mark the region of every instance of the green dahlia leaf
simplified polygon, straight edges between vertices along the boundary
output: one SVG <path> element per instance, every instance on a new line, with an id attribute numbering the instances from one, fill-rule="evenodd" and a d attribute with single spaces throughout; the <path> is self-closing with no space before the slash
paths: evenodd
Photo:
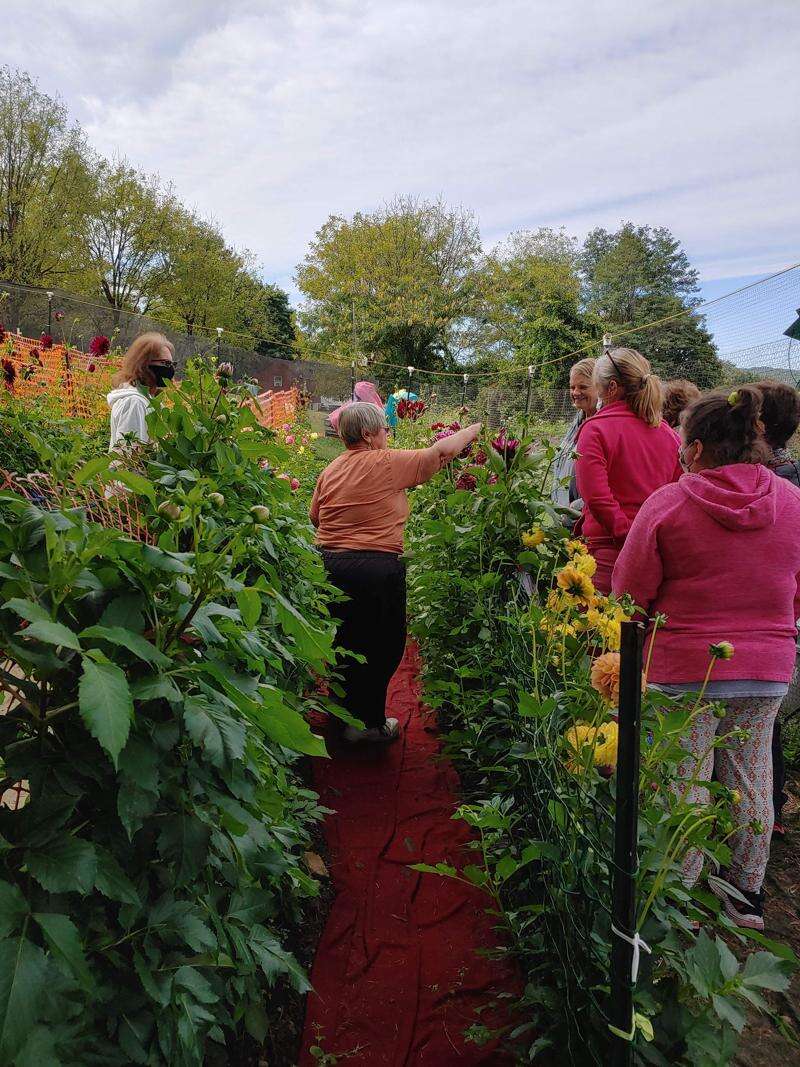
<path id="1" fill-rule="evenodd" d="M 61 837 L 51 842 L 42 851 L 28 850 L 24 858 L 28 871 L 45 890 L 53 893 L 70 892 L 89 893 L 94 886 L 97 865 L 94 847 L 90 842 L 70 837 Z"/>
<path id="2" fill-rule="evenodd" d="M 46 941 L 56 959 L 66 964 L 67 973 L 73 975 L 84 989 L 91 989 L 93 985 L 92 978 L 88 968 L 79 932 L 74 923 L 65 915 L 57 913 L 34 913 L 33 917 L 42 930 Z"/>
<path id="3" fill-rule="evenodd" d="M 34 1023 L 45 991 L 48 963 L 43 951 L 25 937 L 0 942 L 0 1062 L 9 1064 L 13 1062 L 15 1055 L 25 1042 Z"/>
<path id="4" fill-rule="evenodd" d="M 116 769 L 118 765 L 118 758 L 128 739 L 133 712 L 133 704 L 127 680 L 122 670 L 112 663 L 96 663 L 87 657 L 83 658 L 83 672 L 79 686 L 79 710 L 87 729 L 109 755 Z"/>

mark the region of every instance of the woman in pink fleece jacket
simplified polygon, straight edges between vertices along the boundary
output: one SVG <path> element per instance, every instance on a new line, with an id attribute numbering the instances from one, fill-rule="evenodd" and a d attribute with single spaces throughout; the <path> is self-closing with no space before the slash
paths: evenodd
<path id="1" fill-rule="evenodd" d="M 593 378 L 603 407 L 582 425 L 576 444 L 576 474 L 578 495 L 584 502 L 583 517 L 578 527 L 597 563 L 594 585 L 604 594 L 610 591 L 613 567 L 633 520 L 642 504 L 654 490 L 680 477 L 677 434 L 661 418 L 662 398 L 659 380 L 651 371 L 650 364 L 640 353 L 628 348 L 616 348 L 597 360 Z"/>
<path id="2" fill-rule="evenodd" d="M 709 645 L 728 640 L 734 647 L 733 658 L 716 660 L 706 695 L 726 703 L 726 716 L 719 720 L 708 707 L 699 713 L 683 743 L 692 755 L 680 770 L 683 777 L 709 781 L 715 769 L 718 780 L 741 793 L 741 801 L 732 811 L 738 828 L 730 840 L 732 859 L 727 878 L 749 903 L 726 894 L 718 882 L 711 886 L 722 897 L 728 916 L 741 925 L 763 930 L 763 886 L 773 822 L 771 742 L 774 721 L 794 668 L 796 622 L 800 612 L 800 490 L 759 463 L 766 455 L 760 419 L 762 395 L 755 386 L 741 386 L 734 394 L 712 393 L 693 403 L 683 414 L 681 460 L 686 473 L 678 482 L 659 489 L 645 502 L 634 521 L 613 573 L 613 593 L 630 595 L 647 615 L 663 614 L 668 617 L 655 639 L 648 680 L 671 693 L 700 691 L 709 661 Z M 739 728 L 748 729 L 748 739 L 725 748 L 710 748 L 715 737 Z M 683 866 L 687 884 L 694 883 L 702 871 L 702 853 L 691 853 Z M 706 788 L 693 784 L 687 792 L 690 800 L 701 805 L 709 800 Z"/>

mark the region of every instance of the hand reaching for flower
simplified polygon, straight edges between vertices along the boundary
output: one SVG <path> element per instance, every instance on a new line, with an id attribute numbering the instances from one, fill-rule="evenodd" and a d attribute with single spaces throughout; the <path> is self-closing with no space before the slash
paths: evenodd
<path id="1" fill-rule="evenodd" d="M 451 461 L 460 453 L 474 442 L 482 430 L 482 423 L 476 423 L 457 431 L 446 437 L 436 441 L 430 448 L 438 455 L 440 468 Z"/>

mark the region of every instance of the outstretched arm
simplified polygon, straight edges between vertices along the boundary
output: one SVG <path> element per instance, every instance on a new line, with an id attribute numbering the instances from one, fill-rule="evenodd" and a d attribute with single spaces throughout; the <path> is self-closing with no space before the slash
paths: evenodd
<path id="1" fill-rule="evenodd" d="M 429 449 L 438 456 L 440 468 L 452 460 L 471 443 L 476 440 L 482 428 L 482 423 L 476 423 L 456 432 L 452 435 L 435 442 Z"/>

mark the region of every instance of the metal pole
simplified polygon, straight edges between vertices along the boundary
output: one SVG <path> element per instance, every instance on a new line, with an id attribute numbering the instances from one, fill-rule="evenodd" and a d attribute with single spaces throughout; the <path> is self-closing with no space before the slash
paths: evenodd
<path id="1" fill-rule="evenodd" d="M 217 334 L 217 339 L 216 352 L 218 362 L 221 355 L 221 337 L 223 332 L 223 328 L 217 326 L 216 330 Z"/>
<path id="2" fill-rule="evenodd" d="M 527 387 L 525 411 L 525 420 L 526 428 L 529 420 L 532 384 L 533 366 L 529 365 L 527 369 L 528 373 Z"/>
<path id="3" fill-rule="evenodd" d="M 412 376 L 414 371 L 414 367 L 409 365 L 407 368 L 408 376 L 407 391 L 409 395 L 408 399 L 410 399 L 411 390 L 412 382 Z"/>
<path id="4" fill-rule="evenodd" d="M 356 326 L 355 307 L 355 296 L 351 300 L 351 313 L 352 335 L 352 352 L 354 357 L 358 350 Z"/>
<path id="5" fill-rule="evenodd" d="M 612 922 L 616 928 L 630 938 L 634 938 L 636 909 L 635 882 L 637 863 L 639 784 L 642 681 L 642 659 L 644 628 L 642 622 L 622 622 L 621 627 L 620 687 L 618 726 L 617 789 L 612 890 Z M 610 1024 L 624 1034 L 630 1033 L 633 1023 L 633 996 L 632 973 L 633 945 L 612 931 Z M 629 1067 L 632 1063 L 633 1045 L 631 1040 L 613 1035 L 612 1067 Z"/>
<path id="6" fill-rule="evenodd" d="M 48 334 L 51 334 L 52 330 L 52 299 L 54 294 L 51 290 L 47 292 L 48 304 Z"/>
<path id="7" fill-rule="evenodd" d="M 468 374 L 464 372 L 463 377 L 463 388 L 462 403 L 462 407 L 466 407 L 466 398 L 467 388 Z"/>

